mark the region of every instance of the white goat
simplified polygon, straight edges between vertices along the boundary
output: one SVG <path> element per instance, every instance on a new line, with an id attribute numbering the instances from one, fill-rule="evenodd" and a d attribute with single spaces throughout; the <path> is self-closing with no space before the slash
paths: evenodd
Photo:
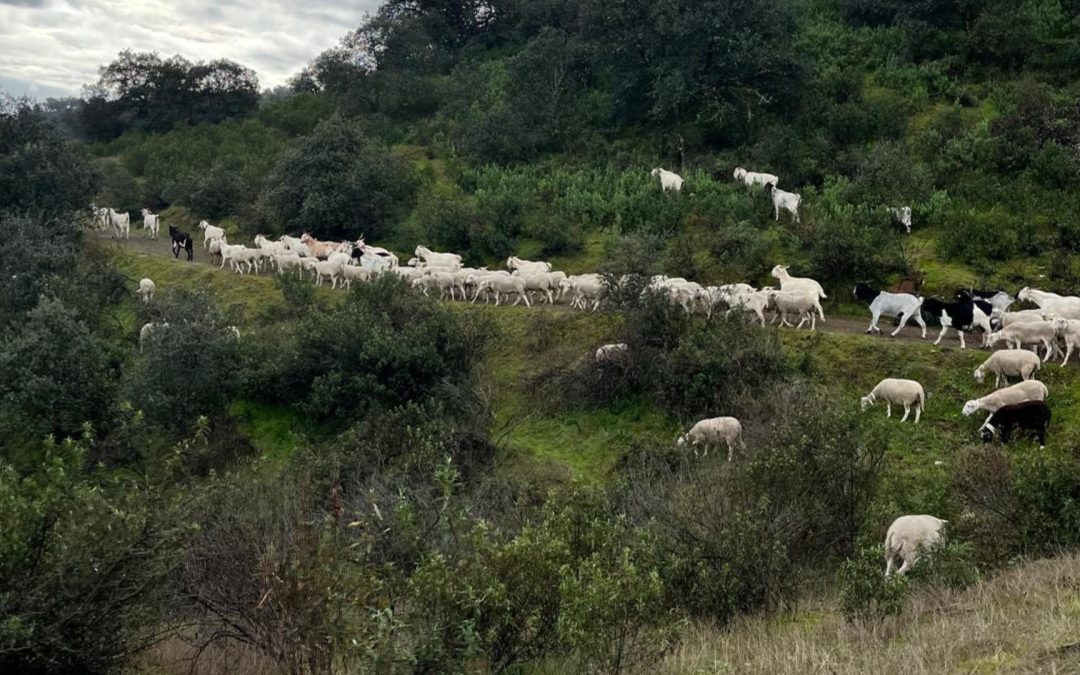
<path id="1" fill-rule="evenodd" d="M 984 383 L 986 373 L 991 373 L 995 375 L 995 389 L 999 388 L 1003 382 L 1008 385 L 1008 376 L 1019 376 L 1025 381 L 1033 378 L 1035 372 L 1041 369 L 1041 361 L 1037 354 L 1026 350 L 1010 349 L 993 352 L 974 372 L 974 377 L 978 383 Z"/>
<path id="2" fill-rule="evenodd" d="M 211 240 L 225 237 L 225 232 L 222 228 L 210 225 L 207 220 L 202 220 L 197 227 L 204 232 L 204 248 L 208 247 L 209 243 Z"/>
<path id="3" fill-rule="evenodd" d="M 664 193 L 671 191 L 676 192 L 681 192 L 684 181 L 679 175 L 658 167 L 653 169 L 650 173 L 651 177 L 660 179 L 661 188 Z"/>
<path id="4" fill-rule="evenodd" d="M 891 404 L 903 405 L 905 411 L 900 423 L 907 421 L 912 407 L 916 410 L 914 424 L 918 423 L 925 404 L 926 396 L 922 385 L 918 382 L 913 380 L 893 378 L 886 378 L 873 388 L 869 394 L 861 398 L 860 403 L 863 411 L 874 405 L 880 400 L 886 403 L 887 417 L 891 417 Z"/>
<path id="5" fill-rule="evenodd" d="M 774 186 L 778 185 L 779 179 L 776 175 L 765 173 L 751 172 L 741 167 L 736 167 L 733 174 L 734 178 L 744 183 L 749 189 L 756 185 L 764 186 L 770 184 Z"/>
<path id="6" fill-rule="evenodd" d="M 506 266 L 512 272 L 516 271 L 523 272 L 550 272 L 552 268 L 551 263 L 539 261 L 529 261 L 512 256 L 507 259 Z"/>
<path id="7" fill-rule="evenodd" d="M 141 212 L 143 219 L 144 238 L 148 237 L 154 240 L 159 239 L 160 223 L 160 216 L 152 213 L 147 209 L 143 208 Z"/>
<path id="8" fill-rule="evenodd" d="M 895 221 L 905 226 L 907 234 L 910 234 L 912 226 L 912 209 L 908 206 L 903 206 L 899 207 L 890 207 L 890 213 Z"/>
<path id="9" fill-rule="evenodd" d="M 854 290 L 855 297 L 865 302 L 869 302 L 869 308 L 872 315 L 870 324 L 865 333 L 881 333 L 878 323 L 881 316 L 899 318 L 899 326 L 889 335 L 894 338 L 906 325 L 909 320 L 914 319 L 921 329 L 921 336 L 924 340 L 927 335 L 927 327 L 921 315 L 922 298 L 906 293 L 893 293 L 875 290 L 867 284 L 859 283 Z"/>
<path id="10" fill-rule="evenodd" d="M 108 209 L 109 220 L 114 232 L 114 238 L 121 238 L 128 239 L 130 232 L 130 216 L 127 212 L 121 213 L 117 212 L 111 208 Z"/>
<path id="11" fill-rule="evenodd" d="M 729 462 L 733 459 L 734 449 L 736 442 L 745 449 L 745 444 L 742 438 L 742 426 L 738 419 L 731 417 L 718 417 L 700 420 L 685 434 L 679 436 L 676 443 L 680 446 L 691 445 L 696 446 L 700 445 L 705 447 L 705 453 L 707 456 L 708 447 L 723 442 L 727 445 Z"/>
<path id="12" fill-rule="evenodd" d="M 1072 296 L 1064 296 L 1025 287 L 1018 294 L 1018 299 L 1022 301 L 1031 301 L 1045 311 L 1053 311 L 1057 317 L 1069 319 L 1080 319 L 1080 297 Z"/>
<path id="13" fill-rule="evenodd" d="M 801 201 L 801 196 L 798 194 L 784 191 L 777 188 L 771 183 L 767 183 L 765 188 L 771 199 L 774 207 L 774 220 L 779 221 L 779 211 L 783 209 L 791 214 L 795 223 L 799 223 L 800 219 L 798 211 Z"/>

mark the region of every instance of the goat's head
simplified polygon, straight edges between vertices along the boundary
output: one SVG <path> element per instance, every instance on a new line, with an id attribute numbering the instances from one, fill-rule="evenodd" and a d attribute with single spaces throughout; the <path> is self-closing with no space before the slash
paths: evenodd
<path id="1" fill-rule="evenodd" d="M 741 167 L 736 167 L 734 170 L 733 177 L 738 180 L 743 179 L 747 173 L 745 169 Z"/>
<path id="2" fill-rule="evenodd" d="M 778 279 L 782 279 L 787 276 L 788 276 L 787 272 L 788 266 L 778 264 L 774 266 L 771 272 L 771 276 Z"/>
<path id="3" fill-rule="evenodd" d="M 655 178 L 659 176 L 660 174 L 660 168 L 653 168 L 650 173 L 651 176 Z"/>

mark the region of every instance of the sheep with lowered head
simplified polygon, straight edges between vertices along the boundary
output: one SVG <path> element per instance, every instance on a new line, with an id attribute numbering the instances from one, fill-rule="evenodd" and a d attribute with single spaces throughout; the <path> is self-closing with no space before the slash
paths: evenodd
<path id="1" fill-rule="evenodd" d="M 861 408 L 864 412 L 868 407 L 875 405 L 878 400 L 886 401 L 887 417 L 891 417 L 891 404 L 903 405 L 905 412 L 900 422 L 907 421 L 912 406 L 915 410 L 915 418 L 914 423 L 918 423 L 925 404 L 926 396 L 922 385 L 916 381 L 912 380 L 892 378 L 887 378 L 878 383 L 869 394 L 861 398 Z"/>
<path id="2" fill-rule="evenodd" d="M 1035 372 L 1041 368 L 1041 360 L 1037 354 L 1028 350 L 1014 349 L 996 351 L 974 371 L 974 378 L 980 383 L 984 382 L 987 372 L 995 375 L 995 389 L 1000 388 L 1003 381 L 1007 385 L 1009 376 L 1019 376 L 1025 381 L 1032 379 Z"/>
<path id="3" fill-rule="evenodd" d="M 745 448 L 745 444 L 742 439 L 742 427 L 740 421 L 733 417 L 716 417 L 698 421 L 688 432 L 677 439 L 677 445 L 682 446 L 689 444 L 695 446 L 701 445 L 706 447 L 705 455 L 709 446 L 717 445 L 723 442 L 727 445 L 729 462 L 733 459 L 734 447 L 736 443 Z"/>
<path id="4" fill-rule="evenodd" d="M 920 553 L 931 547 L 940 540 L 943 527 L 947 521 L 928 515 L 908 515 L 899 517 L 890 526 L 885 537 L 886 576 L 891 576 L 894 570 L 901 575 L 905 574 L 918 560 Z M 896 569 L 896 559 L 901 560 L 901 565 Z"/>

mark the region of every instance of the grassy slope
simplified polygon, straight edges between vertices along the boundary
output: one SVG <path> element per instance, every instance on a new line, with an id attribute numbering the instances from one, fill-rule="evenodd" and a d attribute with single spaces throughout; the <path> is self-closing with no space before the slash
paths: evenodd
<path id="1" fill-rule="evenodd" d="M 480 376 L 496 414 L 495 434 L 506 447 L 506 470 L 601 480 L 633 438 L 673 439 L 677 423 L 644 403 L 633 402 L 606 409 L 548 414 L 530 391 L 529 384 L 537 374 L 551 367 L 570 367 L 615 335 L 614 318 L 601 314 L 585 314 L 561 308 L 535 309 L 455 305 L 460 311 L 483 312 L 494 321 L 500 334 Z M 974 441 L 978 421 L 960 416 L 962 401 L 988 393 L 989 385 L 977 385 L 970 374 L 986 356 L 985 352 L 902 342 L 861 335 L 785 332 L 785 344 L 791 362 L 852 406 L 884 376 L 909 377 L 924 383 L 930 400 L 922 424 L 899 426 L 898 419 L 886 420 L 880 407 L 864 415 L 865 424 L 889 425 L 892 492 L 898 508 L 943 511 L 947 505 L 939 503 L 947 471 L 935 462 L 947 462 L 958 447 Z M 119 265 L 133 280 L 147 275 L 155 280 L 161 293 L 184 286 L 208 289 L 238 316 L 243 331 L 273 330 L 283 295 L 270 277 L 237 276 L 201 265 L 192 265 L 120 249 Z M 232 409 L 265 455 L 285 457 L 297 441 L 290 429 L 299 418 L 293 410 L 241 402 Z M 1039 376 L 1049 385 L 1055 417 L 1050 451 L 1072 447 L 1080 437 L 1080 397 L 1076 388 L 1077 370 L 1050 365 Z M 318 297 L 325 302 L 337 302 L 343 295 L 323 288 Z M 129 318 L 133 335 L 136 330 L 133 312 Z"/>
<path id="2" fill-rule="evenodd" d="M 723 633 L 707 626 L 695 626 L 658 672 L 665 673 L 832 673 L 838 675 L 869 673 L 914 675 L 948 673 L 1080 673 L 1080 555 L 1030 562 L 962 592 L 928 591 L 917 594 L 903 615 L 877 626 L 852 626 L 842 621 L 831 599 L 809 603 L 793 615 L 746 617 L 738 620 Z"/>

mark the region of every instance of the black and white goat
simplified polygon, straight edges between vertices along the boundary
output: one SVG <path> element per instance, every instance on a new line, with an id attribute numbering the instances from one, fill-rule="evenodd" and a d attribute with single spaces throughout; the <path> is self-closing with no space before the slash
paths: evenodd
<path id="1" fill-rule="evenodd" d="M 991 309 L 988 303 L 970 300 L 958 302 L 945 302 L 936 298 L 927 298 L 923 300 L 922 310 L 939 321 L 942 328 L 938 337 L 934 344 L 938 345 L 945 336 L 949 328 L 955 328 L 958 332 L 962 350 L 966 348 L 965 339 L 965 333 L 975 328 L 981 328 L 984 332 L 984 341 L 991 331 L 989 316 Z"/>
<path id="2" fill-rule="evenodd" d="M 178 258 L 180 250 L 183 249 L 187 251 L 187 261 L 193 261 L 193 241 L 191 235 L 179 229 L 170 224 L 169 231 L 172 242 L 172 250 L 174 258 Z"/>

